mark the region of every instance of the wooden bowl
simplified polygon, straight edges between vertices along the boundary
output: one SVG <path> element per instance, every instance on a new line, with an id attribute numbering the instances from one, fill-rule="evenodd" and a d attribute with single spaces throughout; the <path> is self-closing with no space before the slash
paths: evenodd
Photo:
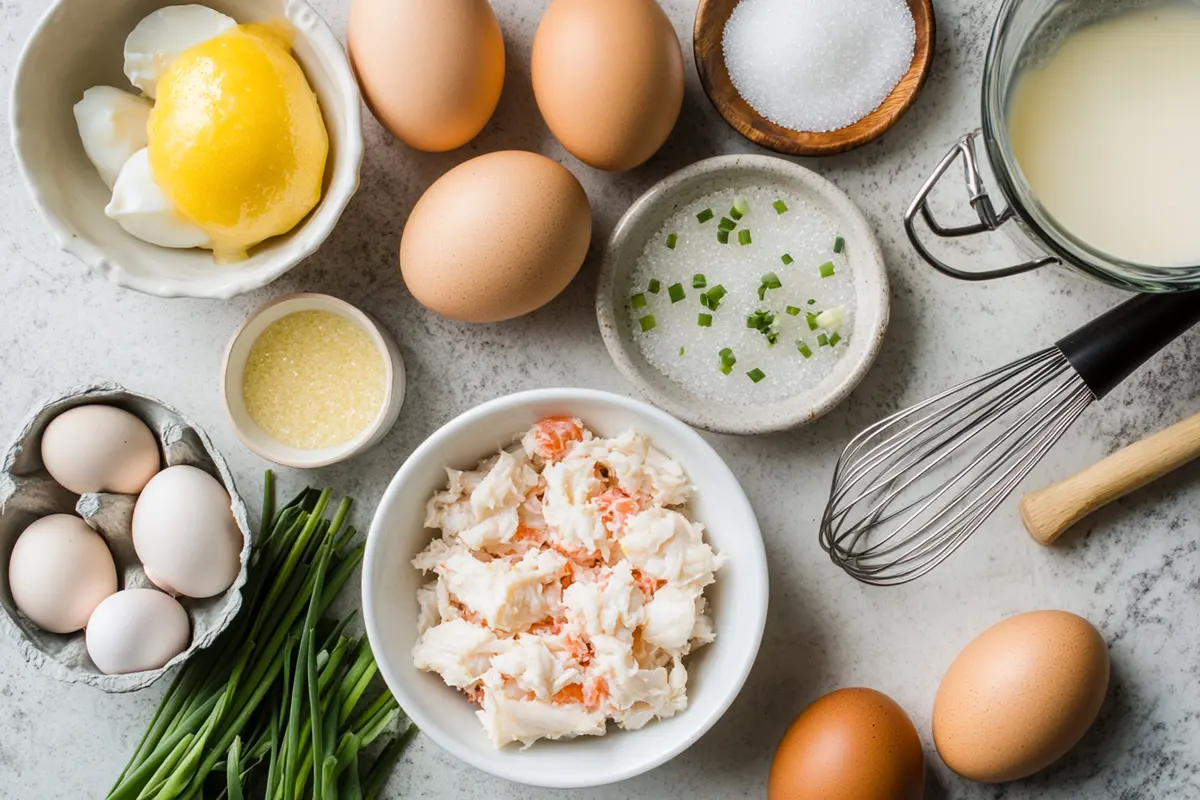
<path id="1" fill-rule="evenodd" d="M 932 62 L 935 34 L 935 22 L 931 0 L 906 0 L 914 19 L 916 36 L 913 60 L 908 70 L 891 93 L 876 110 L 849 126 L 830 132 L 801 132 L 780 126 L 763 117 L 744 100 L 732 84 L 724 59 L 722 40 L 726 24 L 739 0 L 700 0 L 695 20 L 693 35 L 694 57 L 702 84 L 710 100 L 727 122 L 744 137 L 757 144 L 780 153 L 803 156 L 822 156 L 843 153 L 871 142 L 888 130 L 911 105 L 926 79 Z"/>

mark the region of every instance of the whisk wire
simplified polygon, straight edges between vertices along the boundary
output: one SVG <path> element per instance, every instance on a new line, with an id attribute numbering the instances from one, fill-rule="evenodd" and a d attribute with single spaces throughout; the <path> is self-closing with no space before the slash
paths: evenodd
<path id="1" fill-rule="evenodd" d="M 1094 399 L 1093 394 L 1058 348 L 1049 348 L 970 380 L 871 426 L 852 441 L 835 468 L 831 497 L 821 522 L 821 544 L 836 564 L 860 581 L 877 585 L 896 585 L 920 578 L 955 552 L 1014 489 Z"/>

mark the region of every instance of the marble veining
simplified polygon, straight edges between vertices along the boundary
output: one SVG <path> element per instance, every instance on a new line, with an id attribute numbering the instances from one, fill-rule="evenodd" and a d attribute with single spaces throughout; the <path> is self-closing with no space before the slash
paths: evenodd
<path id="1" fill-rule="evenodd" d="M 911 713 L 927 746 L 931 799 L 1192 800 L 1200 797 L 1200 467 L 1195 464 L 1094 516 L 1053 550 L 1040 548 L 1022 531 L 1012 500 L 949 563 L 917 585 L 885 590 L 860 587 L 831 566 L 817 544 L 816 527 L 837 452 L 863 425 L 952 383 L 1048 344 L 1119 301 L 1122 294 L 1062 271 L 1047 271 L 980 286 L 952 282 L 919 263 L 902 233 L 901 213 L 925 175 L 961 134 L 978 125 L 980 72 L 997 3 L 990 0 L 935 0 L 939 39 L 931 79 L 911 111 L 882 140 L 848 155 L 804 162 L 849 192 L 878 232 L 893 286 L 892 324 L 877 365 L 847 402 L 811 428 L 765 438 L 708 437 L 742 480 L 761 520 L 772 569 L 771 615 L 758 662 L 738 701 L 708 735 L 682 756 L 637 780 L 568 795 L 587 800 L 762 797 L 772 749 L 795 712 L 837 686 L 867 685 L 891 694 Z M 480 138 L 456 153 L 423 156 L 391 140 L 369 116 L 362 187 L 333 236 L 316 255 L 270 287 L 226 303 L 157 299 L 125 291 L 82 273 L 31 208 L 8 146 L 0 149 L 0 435 L 8 436 L 36 399 L 65 386 L 109 380 L 168 400 L 208 429 L 247 497 L 257 497 L 265 464 L 241 447 L 223 420 L 216 381 L 222 349 L 234 329 L 256 305 L 288 291 L 326 291 L 363 307 L 392 331 L 404 351 L 411 387 L 400 422 L 379 447 L 349 463 L 310 474 L 279 470 L 283 486 L 332 485 L 357 497 L 360 528 L 404 457 L 438 425 L 481 401 L 522 388 L 568 384 L 633 393 L 606 357 L 591 305 L 601 244 L 626 206 L 654 182 L 681 167 L 710 155 L 759 151 L 728 129 L 703 95 L 691 63 L 690 35 L 695 0 L 663 0 L 684 44 L 689 78 L 682 119 L 664 150 L 645 166 L 623 176 L 594 172 L 563 152 L 538 117 L 528 78 L 531 37 L 547 0 L 493 0 L 505 32 L 510 70 L 497 115 Z M 503 148 L 534 149 L 563 162 L 581 178 L 595 210 L 596 234 L 584 272 L 558 300 L 532 316 L 499 325 L 465 326 L 435 317 L 415 303 L 400 281 L 395 247 L 409 207 L 438 174 L 475 154 Z M 1003 616 L 1038 608 L 1066 608 L 1096 622 L 1111 645 L 1114 680 L 1098 724 L 1065 760 L 1030 780 L 997 787 L 970 784 L 946 770 L 931 747 L 930 712 L 940 675 L 967 640 Z M 46 799 L 100 797 L 131 753 L 165 685 L 124 697 L 55 682 L 31 671 L 11 646 L 0 648 L 0 797 Z M 1200 409 L 1200 336 L 1192 333 L 1087 413 L 1025 484 L 1028 489 L 1062 477 L 1140 437 Z M 394 776 L 388 797 L 541 799 L 565 795 L 517 786 L 474 772 L 420 737 Z M 0 0 L 0 107 L 7 107 L 16 59 L 45 2 Z M 964 246 L 958 257 L 993 266 L 1017 253 L 1002 234 Z M 938 192 L 933 201 L 942 215 L 962 218 L 962 191 L 954 186 Z M 347 0 L 316 0 L 315 5 L 339 33 L 346 28 Z M 7 118 L 0 120 L 0 140 L 9 140 Z"/>

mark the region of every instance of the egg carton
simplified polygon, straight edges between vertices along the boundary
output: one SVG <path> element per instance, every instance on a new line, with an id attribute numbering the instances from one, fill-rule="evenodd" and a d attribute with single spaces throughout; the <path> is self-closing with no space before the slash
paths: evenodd
<path id="1" fill-rule="evenodd" d="M 81 387 L 47 401 L 24 423 L 0 464 L 0 603 L 5 613 L 0 616 L 0 632 L 14 643 L 28 662 L 58 680 L 88 684 L 108 692 L 129 692 L 149 686 L 175 665 L 182 663 L 198 650 L 210 646 L 235 617 L 242 604 L 241 589 L 245 582 L 252 543 L 246 508 L 238 494 L 229 468 L 204 431 L 176 410 L 160 401 L 110 384 Z M 88 404 L 106 404 L 126 410 L 139 418 L 154 432 L 165 466 L 192 465 L 214 476 L 230 494 L 233 515 L 242 534 L 241 569 L 232 586 L 222 594 L 207 599 L 178 598 L 188 614 L 192 633 L 189 647 L 161 669 L 121 675 L 107 675 L 100 672 L 87 653 L 83 631 L 62 635 L 40 630 L 15 607 L 8 580 L 9 561 L 17 538 L 33 520 L 55 513 L 75 513 L 105 539 L 116 563 L 120 588 L 154 588 L 137 557 L 132 540 L 132 515 L 137 496 L 103 493 L 76 495 L 55 482 L 45 470 L 40 454 L 41 436 L 51 420 L 69 409 Z"/>

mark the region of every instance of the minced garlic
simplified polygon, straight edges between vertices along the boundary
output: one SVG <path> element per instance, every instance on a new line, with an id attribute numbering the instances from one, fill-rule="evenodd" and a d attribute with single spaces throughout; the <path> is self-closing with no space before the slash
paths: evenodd
<path id="1" fill-rule="evenodd" d="M 301 449 L 314 450 L 340 445 L 359 435 L 378 415 L 384 401 L 385 377 L 383 357 L 363 328 L 339 315 L 325 311 L 302 311 L 285 316 L 268 326 L 251 347 L 244 373 L 243 395 L 247 412 L 264 432 L 283 444 Z"/>

